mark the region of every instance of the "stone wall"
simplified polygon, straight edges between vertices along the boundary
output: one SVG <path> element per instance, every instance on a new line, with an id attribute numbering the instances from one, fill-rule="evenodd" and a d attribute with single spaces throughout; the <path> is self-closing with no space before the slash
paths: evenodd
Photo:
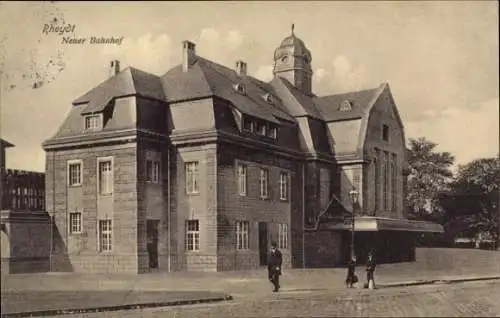
<path id="1" fill-rule="evenodd" d="M 46 199 L 48 212 L 54 214 L 55 226 L 53 233 L 53 262 L 52 267 L 53 271 L 101 272 L 138 272 L 137 233 L 138 228 L 137 215 L 137 168 L 136 147 L 135 143 L 117 145 L 99 146 L 90 149 L 86 148 L 47 152 L 46 163 Z M 97 162 L 100 157 L 111 157 L 113 161 L 113 194 L 105 198 L 98 194 Z M 98 246 L 98 221 L 103 218 L 112 218 L 112 252 L 100 252 Z M 68 160 L 81 160 L 83 166 L 82 181 L 81 187 L 69 187 L 67 180 Z M 82 212 L 82 233 L 69 233 L 69 216 L 70 212 Z M 115 262 L 114 259 L 122 259 Z"/>
<path id="2" fill-rule="evenodd" d="M 1 272 L 7 274 L 41 272 L 48 272 L 50 269 L 50 217 L 46 212 L 33 212 L 1 211 Z"/>

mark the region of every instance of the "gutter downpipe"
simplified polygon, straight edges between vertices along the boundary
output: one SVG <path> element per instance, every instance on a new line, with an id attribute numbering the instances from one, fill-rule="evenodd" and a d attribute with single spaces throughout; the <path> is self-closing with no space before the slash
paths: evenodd
<path id="1" fill-rule="evenodd" d="M 52 212 L 50 218 L 50 238 L 49 242 L 50 242 L 49 264 L 49 272 L 52 272 L 53 267 L 52 262 L 52 257 L 54 246 L 54 235 L 53 235 L 55 219 L 55 151 L 53 151 L 52 160 L 52 181 L 53 185 Z"/>
<path id="2" fill-rule="evenodd" d="M 167 193 L 167 231 L 168 253 L 168 271 L 170 274 L 171 270 L 171 192 L 170 194 L 171 188 L 170 157 L 170 147 L 167 147 L 167 180 L 168 184 Z"/>
<path id="3" fill-rule="evenodd" d="M 305 211 L 306 207 L 305 198 L 305 188 L 306 184 L 305 175 L 305 161 L 302 165 L 302 222 L 306 221 L 305 220 Z M 302 267 L 305 268 L 305 232 L 306 231 L 302 230 Z M 305 229 L 304 225 L 302 229 Z"/>

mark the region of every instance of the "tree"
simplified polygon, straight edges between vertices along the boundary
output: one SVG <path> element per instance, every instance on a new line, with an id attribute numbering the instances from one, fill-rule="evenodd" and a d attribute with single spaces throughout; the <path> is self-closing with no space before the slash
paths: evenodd
<path id="1" fill-rule="evenodd" d="M 449 189 L 449 185 L 452 180 L 453 175 L 451 168 L 454 162 L 454 157 L 448 152 L 439 152 L 435 151 L 437 144 L 422 137 L 417 139 L 409 139 L 409 155 L 408 162 L 410 170 L 407 186 L 406 204 L 409 210 L 409 217 L 414 219 L 442 221 L 443 211 L 440 205 L 439 198 L 440 193 Z"/>
<path id="2" fill-rule="evenodd" d="M 447 227 L 464 236 L 473 237 L 483 235 L 497 241 L 497 246 L 500 246 L 500 214 L 499 207 L 500 175 L 500 159 L 498 158 L 484 158 L 475 160 L 465 165 L 460 166 L 456 177 L 454 181 L 451 185 L 450 193 L 444 198 L 443 202 L 444 206 L 447 211 Z"/>

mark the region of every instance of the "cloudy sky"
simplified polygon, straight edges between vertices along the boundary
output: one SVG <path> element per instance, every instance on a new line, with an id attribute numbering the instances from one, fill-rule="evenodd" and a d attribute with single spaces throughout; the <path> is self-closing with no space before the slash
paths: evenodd
<path id="1" fill-rule="evenodd" d="M 358 2 L 339 1 L 335 2 L 232 2 L 68 3 L 62 2 L 0 3 L 0 56 L 3 69 L 0 102 L 0 135 L 17 146 L 8 150 L 7 166 L 11 168 L 44 171 L 45 156 L 40 143 L 53 135 L 66 116 L 74 99 L 107 78 L 109 61 L 116 58 L 121 61 L 122 67 L 131 66 L 159 75 L 181 62 L 181 42 L 186 39 L 195 42 L 197 54 L 231 67 L 238 58 L 246 60 L 250 74 L 264 80 L 271 78 L 273 52 L 283 38 L 290 34 L 290 25 L 294 22 L 296 35 L 302 38 L 312 53 L 314 73 L 313 91 L 319 95 L 376 87 L 383 82 L 389 83 L 405 125 L 407 138 L 425 137 L 439 144 L 439 150 L 452 152 L 459 165 L 479 157 L 496 156 L 499 151 L 498 3 L 494 1 Z M 62 36 L 55 33 L 43 34 L 43 25 L 56 20 L 60 26 L 62 22 L 76 26 L 71 37 L 123 37 L 122 45 L 84 44 L 62 44 Z M 37 72 L 45 83 L 33 90 Z"/>

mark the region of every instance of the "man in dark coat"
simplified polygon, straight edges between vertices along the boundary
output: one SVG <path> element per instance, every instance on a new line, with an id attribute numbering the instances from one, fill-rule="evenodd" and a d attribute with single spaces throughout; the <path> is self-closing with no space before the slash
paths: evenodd
<path id="1" fill-rule="evenodd" d="M 348 268 L 347 275 L 345 283 L 348 288 L 352 288 L 354 284 L 358 282 L 358 279 L 355 273 L 356 263 L 356 256 L 352 256 L 351 260 L 348 263 Z"/>
<path id="2" fill-rule="evenodd" d="M 267 261 L 268 269 L 268 276 L 271 283 L 273 284 L 274 288 L 273 292 L 278 292 L 280 287 L 279 278 L 281 274 L 282 259 L 282 255 L 280 251 L 276 247 L 276 243 L 272 243 L 270 252 L 268 256 L 268 263 Z"/>
<path id="3" fill-rule="evenodd" d="M 374 253 L 372 252 L 371 251 L 368 255 L 367 266 L 366 270 L 367 274 L 367 286 L 368 288 L 373 289 L 375 288 L 374 277 L 374 273 L 376 265 L 376 263 L 374 257 Z"/>

